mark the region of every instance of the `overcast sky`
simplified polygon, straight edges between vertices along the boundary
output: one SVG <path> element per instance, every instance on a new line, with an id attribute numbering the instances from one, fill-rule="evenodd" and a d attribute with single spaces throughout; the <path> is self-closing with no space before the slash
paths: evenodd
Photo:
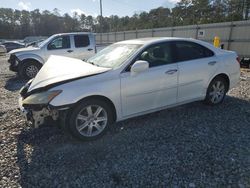
<path id="1" fill-rule="evenodd" d="M 22 10 L 33 10 L 38 8 L 41 10 L 48 10 L 52 11 L 54 8 L 58 8 L 61 14 L 67 13 L 71 14 L 75 11 L 79 13 L 83 13 L 87 15 L 97 16 L 99 13 L 99 0 L 0 0 L 0 8 L 10 8 Z M 162 6 L 172 8 L 178 0 L 103 0 L 103 15 L 105 16 L 116 15 L 123 16 L 127 15 L 131 16 L 136 12 L 145 11 Z"/>

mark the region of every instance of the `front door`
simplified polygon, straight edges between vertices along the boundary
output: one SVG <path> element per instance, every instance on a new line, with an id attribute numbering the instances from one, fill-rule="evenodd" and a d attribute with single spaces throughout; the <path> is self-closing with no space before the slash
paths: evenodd
<path id="1" fill-rule="evenodd" d="M 69 35 L 65 35 L 63 36 L 59 36 L 55 38 L 47 45 L 47 49 L 45 50 L 45 54 L 46 60 L 48 59 L 50 55 L 56 55 L 70 57 L 74 57 L 74 51 L 71 44 L 70 36 Z"/>
<path id="2" fill-rule="evenodd" d="M 173 63 L 172 54 L 171 43 L 163 43 L 154 45 L 142 51 L 138 57 L 134 60 L 146 60 L 149 64 L 149 68 L 144 72 L 139 73 L 135 75 L 132 75 L 129 69 L 122 73 L 121 74 L 121 90 L 122 108 L 122 112 L 124 117 L 132 115 L 138 113 L 173 104 L 175 104 L 177 99 L 177 81 L 178 69 L 177 64 Z"/>

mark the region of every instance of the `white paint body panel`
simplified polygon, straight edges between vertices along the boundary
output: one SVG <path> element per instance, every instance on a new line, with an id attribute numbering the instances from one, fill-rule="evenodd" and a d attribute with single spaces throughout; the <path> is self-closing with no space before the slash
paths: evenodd
<path id="1" fill-rule="evenodd" d="M 73 104 L 86 97 L 99 95 L 108 98 L 115 106 L 117 117 L 117 121 L 171 107 L 199 100 L 204 100 L 207 88 L 212 79 L 217 75 L 222 73 L 228 75 L 230 82 L 230 88 L 234 87 L 239 82 L 240 74 L 240 69 L 239 64 L 236 60 L 237 56 L 235 52 L 231 52 L 215 48 L 210 44 L 192 39 L 166 38 L 153 38 L 149 39 L 142 39 L 119 42 L 126 44 L 141 44 L 143 45 L 131 58 L 127 60 L 118 68 L 109 70 L 83 63 L 83 67 L 88 70 L 78 69 L 74 74 L 70 67 L 69 71 L 72 78 L 80 75 L 100 73 L 100 74 L 76 80 L 51 88 L 50 90 L 60 90 L 64 91 L 49 103 L 54 106 L 61 106 Z M 212 57 L 199 59 L 155 67 L 150 68 L 143 72 L 133 75 L 129 72 L 124 71 L 131 61 L 141 50 L 150 45 L 162 42 L 179 40 L 191 41 L 202 45 L 213 51 L 215 55 Z M 55 72 L 50 72 L 49 67 L 46 71 L 46 64 L 34 80 L 29 90 L 32 90 L 53 82 L 61 76 L 66 76 L 62 79 L 67 79 L 67 75 L 61 75 Z M 53 59 L 54 63 L 58 60 L 58 65 L 64 61 L 65 69 L 72 66 L 70 62 L 78 64 L 75 60 L 68 58 L 65 61 L 63 57 L 59 59 Z M 176 69 L 176 73 L 168 75 L 166 71 Z M 213 61 L 217 62 L 213 65 L 207 64 Z M 60 66 L 57 70 L 60 71 Z M 47 71 L 50 76 L 47 76 Z M 52 77 L 55 73 L 55 78 Z"/>
<path id="2" fill-rule="evenodd" d="M 129 116 L 133 114 L 145 111 L 145 109 L 155 109 L 155 108 L 173 104 L 177 102 L 177 72 L 170 75 L 166 74 L 167 71 L 175 69 L 177 70 L 177 64 L 171 64 L 162 66 L 153 67 L 144 72 L 140 73 L 136 75 L 132 75 L 128 72 L 121 74 L 121 96 L 122 108 L 123 116 Z"/>

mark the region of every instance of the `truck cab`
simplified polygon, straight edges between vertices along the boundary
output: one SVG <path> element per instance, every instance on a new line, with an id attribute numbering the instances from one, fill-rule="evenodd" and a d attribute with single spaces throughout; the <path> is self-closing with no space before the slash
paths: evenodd
<path id="1" fill-rule="evenodd" d="M 66 33 L 56 34 L 41 42 L 34 46 L 11 51 L 9 60 L 10 66 L 10 70 L 17 72 L 22 77 L 28 79 L 33 78 L 48 59 L 52 55 L 57 55 L 75 58 L 83 60 L 87 60 L 89 57 L 93 56 L 96 52 L 96 46 L 95 39 L 93 33 L 83 32 L 76 33 Z"/>

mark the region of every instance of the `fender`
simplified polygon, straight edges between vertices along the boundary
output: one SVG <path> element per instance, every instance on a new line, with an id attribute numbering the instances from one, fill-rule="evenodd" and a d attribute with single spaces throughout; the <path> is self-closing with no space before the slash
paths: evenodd
<path id="1" fill-rule="evenodd" d="M 229 74 L 225 72 L 216 72 L 216 74 L 215 74 L 211 77 L 210 78 L 206 84 L 206 91 L 208 87 L 212 80 L 217 76 L 221 74 L 222 74 L 226 75 L 229 79 L 229 89 L 230 87 L 230 82 L 231 82 Z"/>
<path id="2" fill-rule="evenodd" d="M 18 53 L 16 56 L 20 62 L 22 62 L 27 59 L 33 59 L 37 61 L 38 62 L 43 65 L 45 62 L 43 58 L 38 55 L 30 53 L 26 53 L 28 54 L 22 54 L 18 55 Z"/>

